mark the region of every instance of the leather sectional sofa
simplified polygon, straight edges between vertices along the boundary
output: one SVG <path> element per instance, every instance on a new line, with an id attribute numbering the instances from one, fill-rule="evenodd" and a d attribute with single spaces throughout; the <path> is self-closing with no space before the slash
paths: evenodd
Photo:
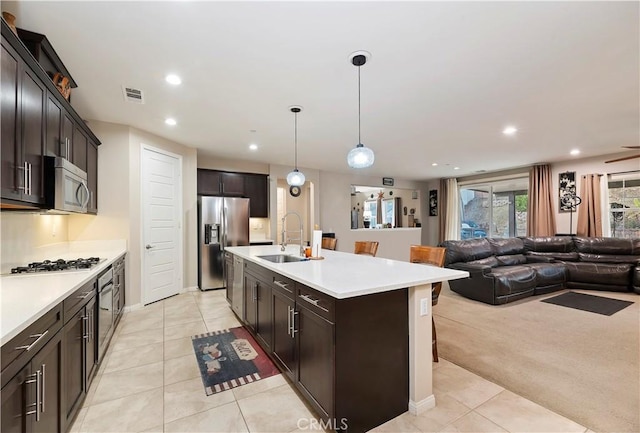
<path id="1" fill-rule="evenodd" d="M 446 241 L 441 244 L 447 248 L 445 266 L 470 272 L 470 278 L 449 281 L 452 290 L 468 298 L 491 304 L 503 304 L 530 296 L 568 288 L 616 291 L 634 291 L 640 295 L 640 239 L 600 238 L 559 236 L 555 237 L 491 238 L 479 238 L 457 241 Z"/>

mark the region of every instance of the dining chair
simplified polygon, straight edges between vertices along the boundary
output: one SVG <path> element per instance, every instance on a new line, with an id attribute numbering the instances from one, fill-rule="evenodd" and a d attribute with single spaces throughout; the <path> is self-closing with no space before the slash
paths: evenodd
<path id="1" fill-rule="evenodd" d="M 369 255 L 375 257 L 376 255 L 379 243 L 378 241 L 356 241 L 355 244 L 354 253 L 356 254 Z"/>
<path id="2" fill-rule="evenodd" d="M 322 240 L 322 249 L 332 250 L 336 250 L 337 239 L 335 238 L 323 237 Z"/>
<path id="3" fill-rule="evenodd" d="M 410 248 L 410 262 L 430 265 L 439 267 L 443 267 L 444 265 L 446 253 L 446 248 L 417 245 L 412 245 Z M 432 350 L 434 362 L 438 362 L 437 341 L 435 322 L 432 313 Z M 432 284 L 432 304 L 433 306 L 437 305 L 438 299 L 442 286 L 442 282 Z"/>

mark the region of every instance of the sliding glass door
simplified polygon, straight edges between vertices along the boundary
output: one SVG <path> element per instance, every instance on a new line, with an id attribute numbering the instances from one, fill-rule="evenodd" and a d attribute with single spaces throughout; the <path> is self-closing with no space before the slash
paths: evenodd
<path id="1" fill-rule="evenodd" d="M 460 186 L 461 239 L 488 237 L 509 237 L 526 236 L 528 187 L 528 178 L 519 178 L 502 181 L 470 184 L 464 184 Z"/>

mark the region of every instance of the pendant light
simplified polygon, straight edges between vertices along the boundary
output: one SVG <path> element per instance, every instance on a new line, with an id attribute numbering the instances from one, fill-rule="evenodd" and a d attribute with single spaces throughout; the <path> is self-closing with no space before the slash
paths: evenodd
<path id="1" fill-rule="evenodd" d="M 300 186 L 304 185 L 305 181 L 305 177 L 303 173 L 298 170 L 297 165 L 297 116 L 302 110 L 302 106 L 292 106 L 288 109 L 294 114 L 294 132 L 295 154 L 295 166 L 294 170 L 290 172 L 287 176 L 287 181 L 288 185 L 293 186 Z"/>
<path id="2" fill-rule="evenodd" d="M 361 143 L 361 102 L 360 79 L 360 67 L 364 65 L 370 56 L 370 53 L 363 51 L 353 53 L 350 57 L 350 62 L 358 68 L 358 145 L 348 153 L 347 159 L 348 165 L 352 168 L 365 168 L 373 165 L 375 158 L 374 152 L 369 148 L 365 146 Z"/>

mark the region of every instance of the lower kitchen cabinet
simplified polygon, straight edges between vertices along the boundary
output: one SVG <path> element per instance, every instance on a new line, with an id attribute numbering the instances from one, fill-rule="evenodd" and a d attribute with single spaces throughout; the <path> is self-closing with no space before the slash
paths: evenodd
<path id="1" fill-rule="evenodd" d="M 225 264 L 224 271 L 226 290 L 226 298 L 229 304 L 232 304 L 233 283 L 234 279 L 234 270 L 233 255 L 227 252 L 225 254 Z"/>
<path id="2" fill-rule="evenodd" d="M 344 299 L 337 299 L 253 263 L 245 260 L 245 323 L 265 352 L 269 354 L 284 374 L 296 387 L 323 420 L 336 428 L 352 433 L 365 432 L 407 411 L 409 399 L 408 289 L 404 289 Z"/>
<path id="3" fill-rule="evenodd" d="M 87 393 L 92 382 L 97 364 L 97 355 L 98 357 L 97 346 L 96 328 L 97 320 L 97 306 L 96 297 L 92 297 L 85 307 L 85 316 L 87 317 L 86 334 L 85 361 L 85 370 L 84 384 L 85 391 Z"/>
<path id="4" fill-rule="evenodd" d="M 295 303 L 292 292 L 289 296 L 282 288 L 272 287 L 272 314 L 273 324 L 272 355 L 279 363 L 284 373 L 288 376 L 290 380 L 295 381 L 297 376 L 295 333 L 291 323 L 295 318 Z"/>
<path id="5" fill-rule="evenodd" d="M 2 405 L 0 409 L 1 413 L 1 429 L 2 433 L 35 432 L 63 432 L 63 428 L 60 409 L 61 400 L 62 352 L 62 333 L 57 333 L 33 358 L 28 364 L 24 367 L 2 388 L 1 395 Z"/>
<path id="6" fill-rule="evenodd" d="M 70 425 L 83 400 L 84 395 L 85 369 L 85 331 L 87 320 L 84 309 L 81 309 L 66 323 L 62 331 L 63 336 L 64 358 L 63 364 L 65 373 L 63 388 L 63 410 L 64 426 Z"/>
<path id="7" fill-rule="evenodd" d="M 298 367 L 297 382 L 301 391 L 315 403 L 316 409 L 321 409 L 320 414 L 326 418 L 333 414 L 335 365 L 335 349 L 334 324 L 316 314 L 303 306 L 297 306 L 297 322 L 296 326 L 297 334 L 297 347 Z"/>

